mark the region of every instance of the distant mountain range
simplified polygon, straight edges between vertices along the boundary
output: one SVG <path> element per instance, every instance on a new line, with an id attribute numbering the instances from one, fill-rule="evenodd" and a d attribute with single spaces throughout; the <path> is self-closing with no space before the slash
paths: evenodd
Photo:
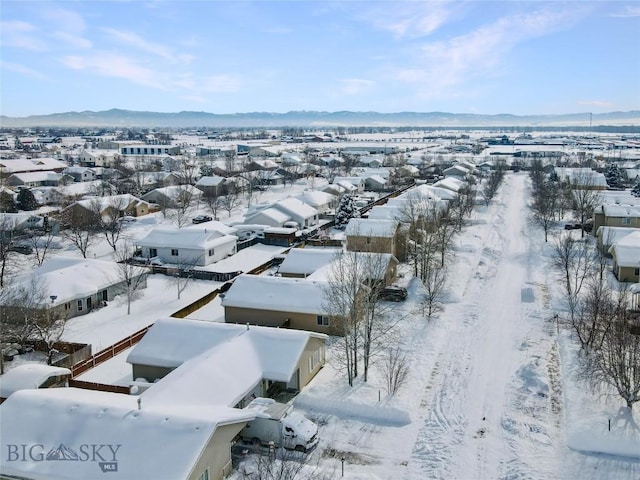
<path id="1" fill-rule="evenodd" d="M 345 126 L 432 127 L 479 127 L 540 126 L 559 127 L 574 126 L 578 127 L 601 126 L 640 126 L 640 111 L 614 112 L 597 114 L 581 113 L 554 115 L 522 115 L 500 114 L 494 115 L 435 112 L 422 113 L 418 112 L 405 112 L 391 113 L 340 111 L 336 112 L 312 111 L 292 111 L 285 113 L 254 112 L 250 113 L 218 114 L 203 112 L 187 111 L 168 113 L 112 109 L 98 112 L 90 111 L 57 113 L 46 115 L 19 117 L 0 116 L 0 127 L 6 128 L 27 127 L 159 127 L 192 128 L 204 127 L 215 128 L 262 127 L 266 128 L 287 127 L 307 127 L 316 128 Z"/>

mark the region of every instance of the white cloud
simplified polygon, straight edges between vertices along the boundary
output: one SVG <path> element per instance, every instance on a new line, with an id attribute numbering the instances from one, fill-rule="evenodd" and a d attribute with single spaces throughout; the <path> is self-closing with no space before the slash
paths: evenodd
<path id="1" fill-rule="evenodd" d="M 80 49 L 90 49 L 92 46 L 92 42 L 84 37 L 70 33 L 62 31 L 55 31 L 52 36 L 56 39 L 65 43 L 72 47 Z"/>
<path id="2" fill-rule="evenodd" d="M 453 14 L 452 3 L 443 1 L 432 1 L 428 2 L 386 2 L 374 5 L 372 9 L 360 15 L 376 28 L 390 32 L 397 38 L 405 37 L 416 38 L 427 36 L 434 32 L 449 21 Z"/>
<path id="3" fill-rule="evenodd" d="M 45 18 L 55 25 L 56 30 L 78 34 L 83 32 L 86 28 L 86 23 L 80 14 L 71 10 L 59 8 L 46 8 L 41 13 Z"/>
<path id="4" fill-rule="evenodd" d="M 350 78 L 352 79 L 345 79 L 341 80 L 341 90 L 343 94 L 350 95 L 357 95 L 365 92 L 371 89 L 376 83 L 370 80 L 362 79 Z"/>
<path id="5" fill-rule="evenodd" d="M 123 55 L 106 52 L 97 52 L 89 56 L 67 56 L 62 58 L 61 61 L 65 66 L 74 70 L 88 71 L 104 77 L 122 78 L 136 84 L 162 89 L 164 88 L 157 73 L 150 69 L 143 66 L 139 65 L 132 59 Z"/>
<path id="6" fill-rule="evenodd" d="M 471 84 L 479 78 L 488 78 L 500 75 L 504 67 L 504 60 L 518 45 L 530 39 L 546 35 L 552 32 L 566 27 L 580 13 L 573 10 L 563 11 L 542 9 L 533 13 L 508 16 L 470 32 L 447 40 L 429 43 L 422 46 L 421 55 L 417 66 L 400 70 L 396 76 L 399 81 L 415 85 L 421 98 L 435 98 L 445 96 L 459 96 L 461 84 Z"/>
<path id="7" fill-rule="evenodd" d="M 31 23 L 20 21 L 1 21 L 0 28 L 2 31 L 2 46 L 20 48 L 35 51 L 44 51 L 48 50 L 48 46 L 38 35 L 39 29 Z"/>
<path id="8" fill-rule="evenodd" d="M 48 78 L 41 73 L 29 67 L 20 64 L 2 61 L 0 61 L 0 67 L 3 69 L 41 80 Z"/>
<path id="9" fill-rule="evenodd" d="M 101 29 L 117 41 L 125 45 L 136 48 L 144 52 L 153 54 L 169 60 L 174 60 L 175 56 L 170 48 L 164 45 L 147 41 L 138 35 L 133 33 L 105 27 Z"/>

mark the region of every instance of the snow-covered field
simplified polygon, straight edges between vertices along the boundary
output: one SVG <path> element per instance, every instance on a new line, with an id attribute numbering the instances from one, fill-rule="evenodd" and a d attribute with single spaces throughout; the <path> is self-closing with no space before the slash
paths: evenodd
<path id="1" fill-rule="evenodd" d="M 451 262 L 449 297 L 443 313 L 428 322 L 422 315 L 418 300 L 420 286 L 411 281 L 408 299 L 398 313 L 401 344 L 412 360 L 409 380 L 395 398 L 388 398 L 379 370 L 367 384 L 358 380 L 352 389 L 332 365 L 330 347 L 327 365 L 295 401 L 295 405 L 320 424 L 320 445 L 309 457 L 309 465 L 340 477 L 344 457 L 344 479 L 383 479 L 640 479 L 640 432 L 632 418 L 618 413 L 623 403 L 612 396 L 607 403 L 573 380 L 574 360 L 566 337 L 559 343 L 553 316 L 560 303 L 555 291 L 557 280 L 545 261 L 550 252 L 541 230 L 529 221 L 527 174 L 511 174 L 490 207 L 478 206 L 468 227 L 457 237 Z M 611 433 L 605 430 L 609 416 L 613 419 Z"/>
<path id="2" fill-rule="evenodd" d="M 422 286 L 410 279 L 410 267 L 402 265 L 409 290 L 409 300 L 395 305 L 399 342 L 411 361 L 410 377 L 395 398 L 387 396 L 378 362 L 367 384 L 358 379 L 352 388 L 332 360 L 340 341 L 332 338 L 327 349 L 328 364 L 295 400 L 295 406 L 320 425 L 320 444 L 308 457 L 308 466 L 339 479 L 344 458 L 344 478 L 357 479 L 613 479 L 640 479 L 640 429 L 616 397 L 601 398 L 573 379 L 575 349 L 569 336 L 558 332 L 552 316 L 561 310 L 556 276 L 547 263 L 550 248 L 540 228 L 529 222 L 527 174 L 509 174 L 491 206 L 478 205 L 469 223 L 457 237 L 449 263 L 449 289 L 443 313 L 427 321 L 418 302 Z M 125 303 L 111 302 L 109 306 L 68 322 L 65 339 L 94 343 L 94 352 L 173 312 L 217 287 L 214 282 L 193 282 L 178 301 L 175 289 L 162 275 L 154 275 L 127 316 Z M 84 380 L 127 385 L 126 352 L 112 361 L 82 375 Z M 128 235 L 135 241 L 155 226 L 170 222 L 157 213 L 126 227 Z M 214 301 L 188 318 L 220 322 L 222 307 Z M 301 184 L 269 192 L 261 201 L 275 199 L 306 187 Z M 104 241 L 90 249 L 92 257 L 108 259 L 111 254 Z M 244 253 L 249 263 L 273 252 L 257 249 L 255 254 Z M 240 219 L 242 208 L 231 215 L 231 220 Z M 77 255 L 72 249 L 65 248 L 60 254 Z"/>

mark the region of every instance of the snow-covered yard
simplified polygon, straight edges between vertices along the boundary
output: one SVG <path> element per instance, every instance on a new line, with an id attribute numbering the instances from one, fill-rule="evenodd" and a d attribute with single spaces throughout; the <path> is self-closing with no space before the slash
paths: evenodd
<path id="1" fill-rule="evenodd" d="M 450 290 L 444 312 L 430 322 L 423 318 L 418 300 L 420 286 L 412 280 L 400 317 L 401 343 L 412 361 L 409 379 L 396 397 L 388 398 L 378 368 L 369 383 L 357 382 L 351 389 L 331 360 L 331 351 L 339 347 L 338 342 L 328 349 L 328 364 L 294 402 L 296 406 L 320 424 L 320 443 L 307 462 L 323 472 L 341 474 L 341 459 L 345 459 L 344 478 L 361 479 L 497 479 L 635 479 L 640 477 L 640 430 L 631 417 L 620 413 L 623 402 L 613 396 L 606 402 L 572 377 L 576 359 L 564 335 L 559 343 L 553 316 L 561 304 L 555 287 L 557 278 L 546 262 L 551 251 L 540 228 L 530 222 L 527 207 L 528 194 L 526 174 L 510 174 L 490 207 L 478 206 L 469 225 L 456 238 L 450 273 Z M 612 419 L 611 433 L 607 431 L 608 418 Z"/>

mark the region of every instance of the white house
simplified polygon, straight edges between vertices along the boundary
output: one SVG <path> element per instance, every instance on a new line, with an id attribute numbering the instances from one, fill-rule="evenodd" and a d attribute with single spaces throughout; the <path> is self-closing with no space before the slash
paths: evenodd
<path id="1" fill-rule="evenodd" d="M 337 197 L 331 193 L 315 190 L 305 190 L 293 198 L 295 198 L 321 212 L 334 207 L 337 201 Z"/>
<path id="2" fill-rule="evenodd" d="M 316 333 L 267 327 L 239 325 L 183 319 L 166 318 L 156 321 L 150 330 L 128 355 L 127 362 L 132 365 L 134 378 L 146 378 L 145 391 L 140 394 L 145 405 L 163 404 L 186 405 L 244 407 L 253 397 L 266 396 L 272 384 L 277 384 L 284 389 L 299 390 L 311 380 L 324 364 L 326 335 Z"/>
<path id="3" fill-rule="evenodd" d="M 333 183 L 343 184 L 343 182 L 347 182 L 355 187 L 358 193 L 363 192 L 365 188 L 365 179 L 361 177 L 355 176 L 351 176 L 347 177 L 343 176 L 336 176 L 333 181 Z"/>
<path id="4" fill-rule="evenodd" d="M 34 480 L 84 480 L 110 477 L 126 479 L 148 478 L 153 479 L 220 480 L 231 473 L 231 443 L 246 424 L 256 417 L 249 410 L 228 408 L 222 405 L 210 405 L 206 408 L 185 404 L 181 408 L 161 404 L 149 405 L 141 398 L 137 396 L 75 388 L 52 388 L 50 389 L 22 390 L 11 395 L 0 408 L 0 447 L 3 453 L 0 469 L 0 476 Z M 24 452 L 20 448 L 12 449 L 17 445 L 30 445 Z"/>
<path id="5" fill-rule="evenodd" d="M 330 264 L 337 256 L 341 250 L 329 248 L 314 249 L 304 248 L 292 248 L 285 257 L 277 272 L 283 277 L 304 278 L 310 275 L 321 267 Z"/>
<path id="6" fill-rule="evenodd" d="M 291 220 L 291 216 L 273 207 L 268 207 L 249 212 L 245 217 L 243 223 L 249 225 L 265 225 L 273 227 L 282 227 L 284 223 Z"/>
<path id="7" fill-rule="evenodd" d="M 196 266 L 204 266 L 209 265 L 236 253 L 236 246 L 238 237 L 229 233 L 234 230 L 227 227 L 223 228 L 217 221 L 213 226 L 208 222 L 207 227 L 197 226 L 179 229 L 167 227 L 153 229 L 146 237 L 136 242 L 142 249 L 142 256 L 149 259 L 158 259 L 167 264 L 184 264 Z"/>
<path id="8" fill-rule="evenodd" d="M 304 203 L 296 198 L 288 197 L 273 204 L 273 208 L 274 208 L 290 216 L 293 221 L 297 222 L 301 228 L 306 228 L 317 224 L 319 219 L 319 215 L 317 210 L 309 205 Z"/>

